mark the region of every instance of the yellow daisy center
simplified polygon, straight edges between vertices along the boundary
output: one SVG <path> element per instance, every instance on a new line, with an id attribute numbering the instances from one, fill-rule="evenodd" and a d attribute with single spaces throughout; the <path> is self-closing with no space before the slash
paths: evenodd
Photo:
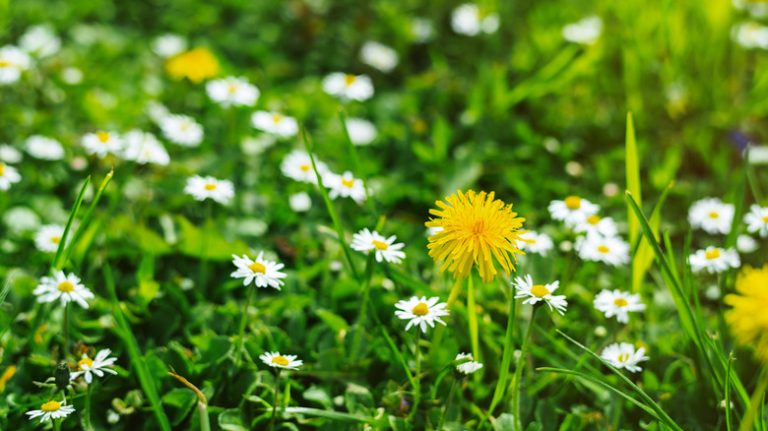
<path id="1" fill-rule="evenodd" d="M 238 87 L 236 84 L 232 83 L 229 83 L 227 87 L 227 91 L 229 94 L 233 94 L 237 92 Z"/>
<path id="2" fill-rule="evenodd" d="M 579 209 L 581 206 L 581 198 L 577 196 L 567 196 L 564 201 L 567 208 L 572 210 Z"/>
<path id="3" fill-rule="evenodd" d="M 596 225 L 600 222 L 601 218 L 597 215 L 591 215 L 587 218 L 587 222 L 592 225 Z"/>
<path id="4" fill-rule="evenodd" d="M 9 67 L 13 65 L 11 62 L 3 59 L 0 59 L 0 68 Z"/>
<path id="5" fill-rule="evenodd" d="M 4 174 L 5 169 L 5 165 L 2 163 L 0 163 L 0 176 L 3 176 Z"/>
<path id="6" fill-rule="evenodd" d="M 614 304 L 619 307 L 625 307 L 628 305 L 628 301 L 624 298 L 617 298 L 614 300 Z"/>
<path id="7" fill-rule="evenodd" d="M 259 262 L 254 262 L 250 264 L 249 263 L 248 267 L 252 272 L 264 274 L 266 271 L 266 266 Z"/>
<path id="8" fill-rule="evenodd" d="M 60 292 L 67 293 L 71 292 L 75 290 L 75 288 L 74 284 L 67 280 L 60 282 L 57 287 L 57 288 Z"/>
<path id="9" fill-rule="evenodd" d="M 379 250 L 387 250 L 389 247 L 389 245 L 385 242 L 377 240 L 372 240 L 372 243 L 375 248 Z"/>
<path id="10" fill-rule="evenodd" d="M 610 252 L 610 248 L 607 246 L 602 244 L 597 247 L 597 251 L 601 253 L 606 254 Z"/>
<path id="11" fill-rule="evenodd" d="M 303 164 L 300 166 L 300 170 L 304 172 L 309 172 L 311 168 L 309 164 Z"/>
<path id="12" fill-rule="evenodd" d="M 284 117 L 280 114 L 276 113 L 271 115 L 273 116 L 272 117 L 273 123 L 277 124 L 281 122 L 283 118 Z"/>
<path id="13" fill-rule="evenodd" d="M 61 407 L 61 403 L 57 402 L 59 401 L 52 400 L 41 405 L 41 410 L 45 412 L 53 412 L 58 411 Z"/>
<path id="14" fill-rule="evenodd" d="M 85 367 L 90 368 L 93 366 L 93 360 L 87 357 L 84 357 L 78 361 L 78 365 L 80 369 L 84 369 Z"/>
<path id="15" fill-rule="evenodd" d="M 428 314 L 429 313 L 429 309 L 427 304 L 423 302 L 419 302 L 416 306 L 413 307 L 412 312 L 414 315 L 419 316 L 423 316 Z"/>
<path id="16" fill-rule="evenodd" d="M 621 363 L 628 361 L 630 357 L 629 353 L 622 353 L 618 355 L 617 360 L 619 362 L 623 362 Z"/>
<path id="17" fill-rule="evenodd" d="M 212 191 L 216 189 L 217 187 L 217 185 L 213 183 L 206 183 L 204 187 L 206 189 L 204 190 Z"/>
<path id="18" fill-rule="evenodd" d="M 538 285 L 533 285 L 530 290 L 530 293 L 535 296 L 539 298 L 542 298 L 551 293 L 547 287 L 545 285 L 537 284 Z"/>
<path id="19" fill-rule="evenodd" d="M 59 244 L 61 241 L 61 237 L 59 236 L 52 236 L 50 239 L 51 243 L 55 244 Z"/>
<path id="20" fill-rule="evenodd" d="M 720 249 L 716 248 L 712 249 L 705 252 L 705 257 L 707 260 L 711 260 L 719 258 L 721 255 Z"/>
<path id="21" fill-rule="evenodd" d="M 108 132 L 100 131 L 96 133 L 96 136 L 101 143 L 104 144 L 108 142 L 110 138 L 110 134 Z"/>
<path id="22" fill-rule="evenodd" d="M 768 215 L 764 216 L 763 215 L 762 220 L 763 222 L 768 224 Z M 2 174 L 2 169 L 0 169 L 0 175 Z M 0 168 L 2 167 L 2 164 L 0 164 Z"/>
<path id="23" fill-rule="evenodd" d="M 342 178 L 341 181 L 342 185 L 348 188 L 352 188 L 354 185 L 354 179 L 350 179 Z"/>
<path id="24" fill-rule="evenodd" d="M 281 355 L 280 355 L 273 357 L 271 360 L 272 363 L 281 366 L 287 366 L 290 362 L 288 359 Z"/>
<path id="25" fill-rule="evenodd" d="M 708 217 L 712 219 L 718 219 L 720 216 L 718 212 L 714 211 L 710 211 L 708 214 Z"/>
<path id="26" fill-rule="evenodd" d="M 345 85 L 347 86 L 351 86 L 357 79 L 358 78 L 354 75 L 350 74 L 346 74 L 344 78 Z"/>

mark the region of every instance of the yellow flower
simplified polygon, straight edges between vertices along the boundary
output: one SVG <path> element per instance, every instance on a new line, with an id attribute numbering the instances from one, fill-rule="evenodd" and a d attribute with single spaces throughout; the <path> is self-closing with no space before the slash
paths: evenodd
<path id="1" fill-rule="evenodd" d="M 768 316 L 765 312 L 768 308 L 768 263 L 761 269 L 747 267 L 740 274 L 736 283 L 737 294 L 730 294 L 725 297 L 725 303 L 733 308 L 725 313 L 725 318 L 730 327 L 733 334 L 740 344 L 753 346 L 759 358 L 768 364 Z"/>
<path id="2" fill-rule="evenodd" d="M 166 69 L 168 74 L 173 78 L 178 80 L 186 78 L 195 83 L 199 83 L 206 79 L 217 76 L 219 72 L 219 64 L 216 58 L 211 51 L 204 47 L 200 47 L 177 55 L 171 58 L 166 61 Z"/>
<path id="3" fill-rule="evenodd" d="M 445 202 L 441 201 L 435 202 L 439 209 L 430 209 L 430 214 L 438 218 L 431 218 L 425 225 L 438 231 L 429 238 L 429 255 L 437 262 L 442 262 L 441 271 L 449 270 L 457 278 L 467 278 L 472 268 L 473 264 L 477 266 L 479 274 L 485 282 L 491 281 L 497 274 L 495 263 L 499 264 L 504 272 L 508 274 L 515 270 L 516 254 L 524 254 L 517 245 L 523 232 L 521 228 L 525 219 L 517 217 L 517 213 L 512 211 L 512 206 L 494 198 L 494 193 L 476 192 L 470 190 L 466 194 L 460 191 L 445 198 Z"/>

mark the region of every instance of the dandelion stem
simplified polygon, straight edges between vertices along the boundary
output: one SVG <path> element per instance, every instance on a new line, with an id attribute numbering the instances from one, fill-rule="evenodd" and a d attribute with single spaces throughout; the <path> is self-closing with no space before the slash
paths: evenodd
<path id="1" fill-rule="evenodd" d="M 274 431 L 275 427 L 277 412 L 278 397 L 280 377 L 280 369 L 277 369 L 275 380 L 274 395 L 272 409 L 272 414 L 270 422 L 270 431 Z"/>
<path id="2" fill-rule="evenodd" d="M 491 416 L 495 408 L 501 400 L 506 390 L 509 376 L 509 370 L 514 349 L 513 340 L 516 312 L 516 301 L 514 298 L 514 291 L 510 295 L 510 302 L 502 358 L 499 377 L 497 381 L 492 400 L 488 412 Z"/>
<path id="3" fill-rule="evenodd" d="M 470 337 L 473 356 L 476 361 L 481 361 L 479 346 L 478 325 L 476 310 L 474 288 L 473 278 L 471 273 L 467 280 L 467 312 L 468 316 Z"/>
<path id="4" fill-rule="evenodd" d="M 517 359 L 514 380 L 515 387 L 513 393 L 513 413 L 516 424 L 516 429 L 522 429 L 522 422 L 520 416 L 520 401 L 522 373 L 530 339 L 535 320 L 536 312 L 539 307 L 534 306 L 531 315 L 522 344 L 520 351 L 520 355 Z"/>
<path id="5" fill-rule="evenodd" d="M 366 266 L 366 270 L 362 286 L 362 299 L 361 308 L 355 328 L 354 340 L 352 345 L 351 360 L 353 362 L 355 361 L 361 347 L 362 340 L 367 312 L 372 274 L 374 269 L 374 253 L 370 253 L 367 260 Z"/>
<path id="6" fill-rule="evenodd" d="M 438 431 L 442 431 L 445 420 L 448 413 L 449 407 L 452 400 L 455 389 L 457 383 L 457 379 L 453 379 L 452 383 L 451 383 L 444 407 L 436 430 Z"/>
<path id="7" fill-rule="evenodd" d="M 253 291 L 256 289 L 251 286 L 246 286 L 247 291 L 246 296 L 246 301 L 244 306 L 240 323 L 239 327 L 238 338 L 238 346 L 236 354 L 236 366 L 239 367 L 242 362 L 242 357 L 244 348 L 244 344 L 245 330 L 247 325 L 248 315 L 248 311 L 250 306 L 253 299 Z"/>

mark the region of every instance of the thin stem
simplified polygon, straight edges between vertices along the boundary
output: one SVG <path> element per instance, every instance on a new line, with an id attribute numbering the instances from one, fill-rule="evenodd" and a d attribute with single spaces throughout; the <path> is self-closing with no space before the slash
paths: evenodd
<path id="1" fill-rule="evenodd" d="M 85 400 L 83 420 L 83 428 L 87 431 L 94 430 L 91 421 L 91 401 L 92 387 L 95 383 L 95 380 L 93 384 L 87 385 Z"/>
<path id="2" fill-rule="evenodd" d="M 467 280 L 467 312 L 468 316 L 470 337 L 473 356 L 475 361 L 481 361 L 479 346 L 478 324 L 475 301 L 473 277 L 472 277 L 471 273 Z"/>
<path id="3" fill-rule="evenodd" d="M 421 350 L 420 346 L 421 332 L 417 326 L 416 330 L 415 349 L 415 366 L 413 394 L 414 396 L 414 402 L 408 417 L 410 421 L 417 411 L 420 403 L 421 393 Z"/>
<path id="4" fill-rule="evenodd" d="M 442 337 L 446 327 L 438 325 L 435 329 L 431 344 L 430 345 L 429 356 L 434 358 L 438 348 L 441 344 Z M 446 308 L 452 311 L 453 304 L 454 304 L 461 290 L 463 284 L 461 279 L 456 279 L 450 292 L 449 295 Z"/>
<path id="5" fill-rule="evenodd" d="M 280 377 L 280 369 L 278 369 L 276 374 L 275 381 L 274 396 L 272 410 L 272 414 L 270 422 L 270 431 L 274 431 L 275 427 L 277 411 L 278 398 Z"/>
<path id="6" fill-rule="evenodd" d="M 451 403 L 457 382 L 457 380 L 453 379 L 447 396 L 445 405 L 444 407 L 438 424 L 437 431 L 442 431 L 445 420 L 449 409 L 450 403 Z"/>
<path id="7" fill-rule="evenodd" d="M 256 288 L 252 286 L 246 286 L 247 291 L 246 296 L 246 300 L 243 311 L 239 327 L 238 338 L 238 347 L 236 355 L 236 366 L 240 366 L 242 362 L 242 356 L 244 348 L 244 343 L 245 331 L 247 324 L 249 307 L 250 307 L 253 297 L 253 292 Z"/>
<path id="8" fill-rule="evenodd" d="M 66 359 L 68 353 L 69 345 L 69 304 L 68 302 L 64 304 L 63 319 L 63 325 L 64 339 L 63 350 L 62 354 L 64 359 Z"/>
<path id="9" fill-rule="evenodd" d="M 530 339 L 535 320 L 536 312 L 539 307 L 534 306 L 531 315 L 522 344 L 519 357 L 517 358 L 514 379 L 515 387 L 513 393 L 513 401 L 514 417 L 516 424 L 516 429 L 522 429 L 522 422 L 520 416 L 520 400 L 522 372 L 524 365 Z"/>
<path id="10" fill-rule="evenodd" d="M 763 367 L 758 383 L 751 397 L 749 406 L 739 427 L 739 431 L 749 431 L 755 421 L 755 417 L 765 394 L 765 392 L 768 387 L 768 368 Z M 757 420 L 762 420 L 765 418 L 760 418 Z M 726 406 L 727 409 L 730 406 Z"/>
<path id="11" fill-rule="evenodd" d="M 371 280 L 374 268 L 374 253 L 370 253 L 367 260 L 365 274 L 362 284 L 362 300 L 361 307 L 357 322 L 355 326 L 356 328 L 352 346 L 351 361 L 354 363 L 360 350 L 362 341 L 362 335 L 364 331 L 365 321 L 367 314 L 367 310 L 369 299 Z"/>
<path id="12" fill-rule="evenodd" d="M 201 239 L 200 243 L 201 247 L 200 251 L 201 259 L 198 276 L 198 285 L 197 292 L 206 292 L 206 283 L 208 268 L 208 232 L 207 228 L 212 216 L 212 202 L 208 199 L 205 203 L 205 217 L 201 231 Z"/>
<path id="13" fill-rule="evenodd" d="M 495 408 L 501 400 L 506 390 L 509 376 L 509 371 L 514 349 L 514 331 L 516 312 L 516 302 L 513 291 L 510 295 L 510 302 L 503 351 L 499 377 L 497 381 L 492 400 L 488 412 L 491 416 Z"/>

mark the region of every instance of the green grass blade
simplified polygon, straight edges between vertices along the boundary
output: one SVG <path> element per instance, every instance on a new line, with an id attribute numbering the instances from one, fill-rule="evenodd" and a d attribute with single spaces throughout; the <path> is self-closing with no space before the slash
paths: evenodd
<path id="1" fill-rule="evenodd" d="M 161 399 L 159 395 L 152 376 L 147 366 L 137 341 L 128 322 L 123 314 L 116 294 L 114 278 L 109 264 L 105 261 L 103 268 L 105 285 L 109 294 L 112 309 L 112 313 L 117 325 L 117 334 L 121 338 L 130 358 L 132 366 L 136 373 L 143 390 L 151 405 L 152 410 L 162 431 L 171 431 L 171 427 L 170 422 L 161 404 Z"/>
<path id="2" fill-rule="evenodd" d="M 507 325 L 500 369 L 498 377 L 490 406 L 488 412 L 492 415 L 495 408 L 501 400 L 506 390 L 509 377 L 509 371 L 514 350 L 513 343 L 513 338 L 516 313 L 516 301 L 513 295 L 510 295 L 510 305 L 508 313 Z"/>
<path id="3" fill-rule="evenodd" d="M 101 198 L 103 193 L 113 176 L 114 171 L 111 170 L 102 181 L 97 191 L 79 225 L 77 229 L 74 233 L 71 240 L 67 246 L 66 250 L 63 254 L 62 262 L 66 262 L 85 231 L 89 225 L 96 207 Z"/>
<path id="4" fill-rule="evenodd" d="M 354 278 L 359 281 L 359 274 L 353 260 L 348 246 L 345 239 L 343 227 L 333 204 L 323 183 L 321 175 L 317 169 L 316 162 L 312 151 L 313 149 L 306 129 L 302 127 L 301 132 L 304 144 L 311 161 L 313 170 L 316 176 L 318 189 L 319 189 L 327 211 L 332 221 L 338 236 L 338 240 L 344 254 L 345 258 Z"/>
<path id="5" fill-rule="evenodd" d="M 732 431 L 731 414 L 730 388 L 730 382 L 731 370 L 733 358 L 732 352 L 728 359 L 728 364 L 727 371 L 725 379 L 725 409 L 725 417 L 726 427 L 727 431 Z"/>
<path id="6" fill-rule="evenodd" d="M 628 112 L 626 118 L 625 155 L 626 189 L 635 197 L 638 206 L 642 207 L 639 159 L 633 121 L 632 113 Z M 628 219 L 630 244 L 635 244 L 639 235 L 639 221 L 637 216 L 628 205 Z"/>
<path id="7" fill-rule="evenodd" d="M 632 263 L 632 287 L 634 292 L 639 292 L 645 275 L 650 268 L 653 262 L 654 255 L 652 247 L 644 237 L 634 239 L 640 242 L 634 252 Z M 663 191 L 653 208 L 649 222 L 653 235 L 658 239 L 661 220 L 661 210 L 670 190 L 672 189 L 674 183 L 670 183 Z M 634 245 L 636 243 L 630 242 Z"/>
<path id="8" fill-rule="evenodd" d="M 324 410 L 315 408 L 301 407 L 287 407 L 282 410 L 286 414 L 304 415 L 318 417 L 336 421 L 349 422 L 358 422 L 372 424 L 378 421 L 374 418 L 353 414 L 329 410 Z"/>
<path id="9" fill-rule="evenodd" d="M 62 258 L 67 239 L 74 220 L 79 210 L 86 191 L 90 183 L 90 175 L 85 180 L 82 186 L 74 204 L 70 211 L 67 222 L 55 255 L 52 262 L 52 269 L 59 270 L 63 268 L 64 262 Z"/>

